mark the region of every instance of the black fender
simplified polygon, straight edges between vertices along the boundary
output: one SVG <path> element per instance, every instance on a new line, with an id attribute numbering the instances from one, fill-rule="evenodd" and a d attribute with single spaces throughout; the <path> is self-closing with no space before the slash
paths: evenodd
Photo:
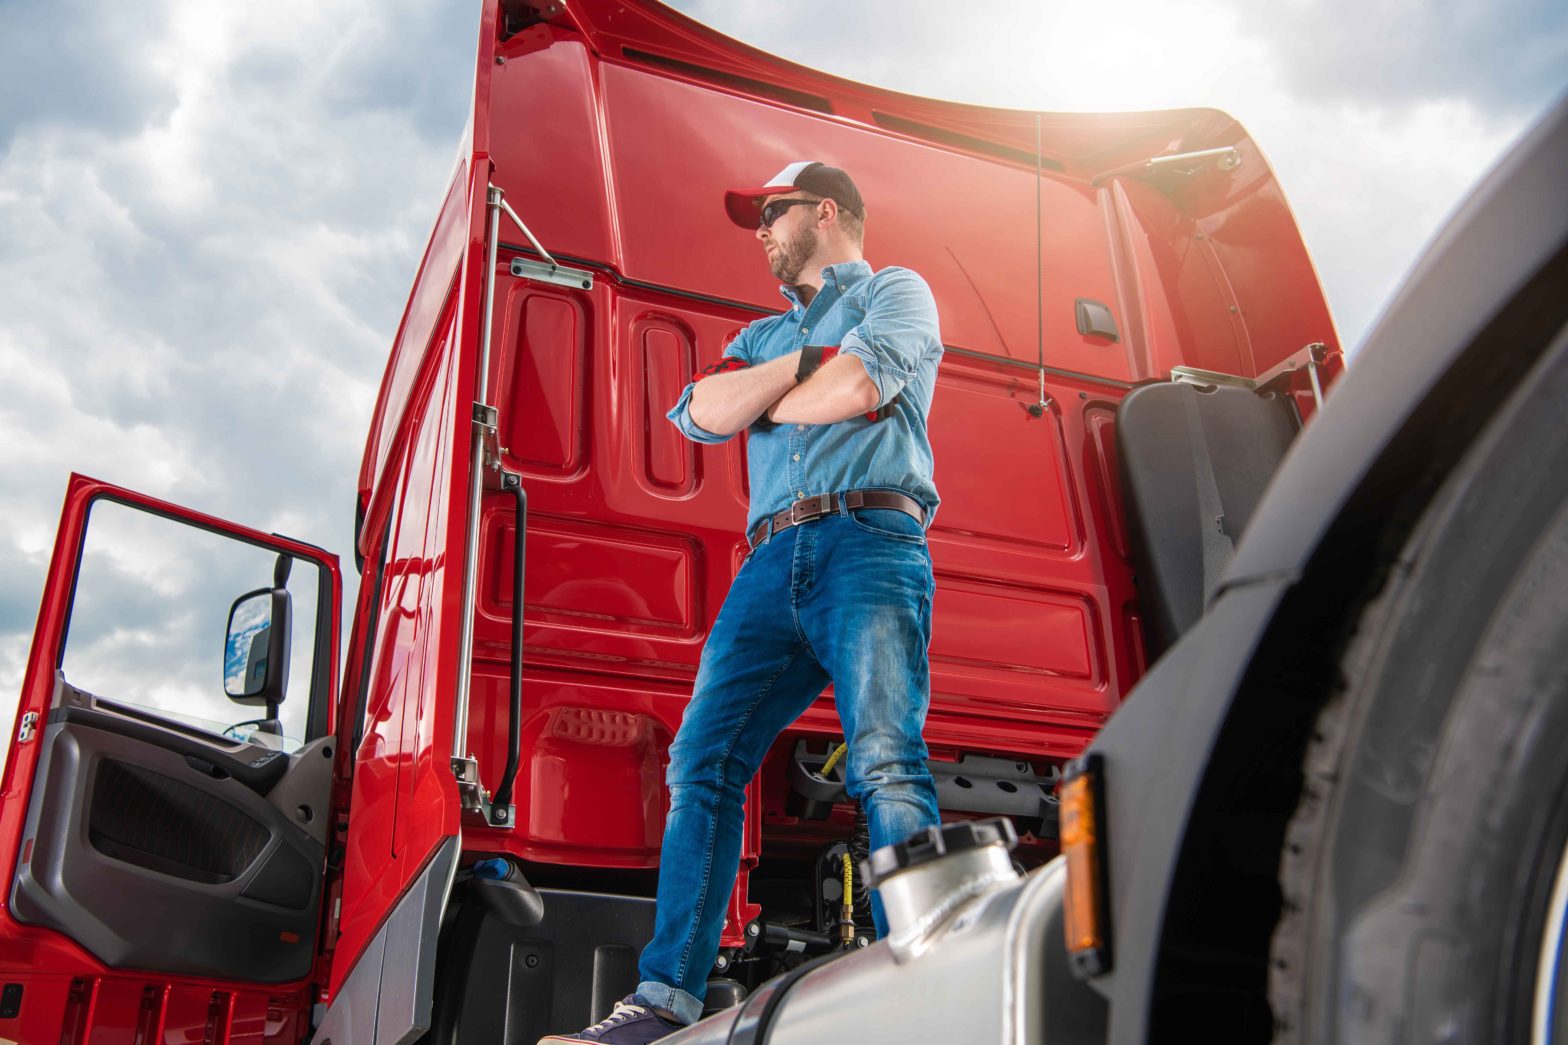
<path id="1" fill-rule="evenodd" d="M 1398 548 L 1455 462 L 1568 317 L 1568 109 L 1566 98 L 1487 176 L 1430 246 L 1271 483 L 1203 618 L 1158 661 L 1090 746 L 1102 766 L 1110 933 L 1109 969 L 1090 981 L 1110 1001 L 1112 1042 L 1142 1042 L 1195 1025 L 1219 1041 L 1270 1035 L 1265 989 L 1269 939 L 1281 908 L 1275 875 L 1286 823 L 1299 798 L 1301 750 L 1337 669 L 1338 655 L 1360 609 L 1381 585 L 1389 549 Z"/>

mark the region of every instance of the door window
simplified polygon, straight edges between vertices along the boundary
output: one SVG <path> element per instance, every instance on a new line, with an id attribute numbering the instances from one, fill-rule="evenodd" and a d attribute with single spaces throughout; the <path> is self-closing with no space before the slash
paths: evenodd
<path id="1" fill-rule="evenodd" d="M 312 738 L 312 697 L 324 701 L 326 664 L 317 664 L 318 636 L 329 626 L 321 595 L 323 571 L 314 561 L 285 555 L 288 614 L 287 677 L 274 725 L 265 706 L 239 702 L 226 695 L 226 644 L 232 657 L 231 612 L 238 599 L 272 588 L 281 575 L 278 551 L 102 497 L 90 509 L 60 667 L 67 681 L 95 696 L 218 735 L 247 739 L 291 752 Z M 235 613 L 242 626 L 255 598 Z"/>

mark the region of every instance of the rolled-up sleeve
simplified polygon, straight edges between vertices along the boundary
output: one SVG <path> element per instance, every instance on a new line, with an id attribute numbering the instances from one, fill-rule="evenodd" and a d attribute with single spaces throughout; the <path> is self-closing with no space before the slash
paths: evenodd
<path id="1" fill-rule="evenodd" d="M 707 431 L 693 421 L 690 414 L 690 402 L 696 382 L 692 381 L 686 385 L 676 403 L 667 413 L 667 417 L 685 437 L 699 443 L 718 444 L 733 438 L 733 433 L 729 435 L 720 435 Z M 723 356 L 739 359 L 750 365 L 748 328 L 743 330 L 725 349 Z"/>
<path id="2" fill-rule="evenodd" d="M 886 405 L 913 379 L 924 360 L 940 355 L 942 349 L 936 305 L 928 286 L 919 275 L 906 269 L 889 269 L 878 273 L 870 291 L 865 319 L 846 333 L 840 341 L 840 352 L 859 357 L 879 393 L 878 407 Z"/>

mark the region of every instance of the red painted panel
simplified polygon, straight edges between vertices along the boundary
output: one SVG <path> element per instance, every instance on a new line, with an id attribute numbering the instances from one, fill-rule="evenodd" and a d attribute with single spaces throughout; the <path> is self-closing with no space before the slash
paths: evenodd
<path id="1" fill-rule="evenodd" d="M 332 972 L 334 991 L 429 852 L 425 841 L 432 824 L 412 817 L 405 804 L 414 784 L 421 742 L 416 721 L 421 704 L 433 703 L 431 662 L 439 620 L 432 607 L 447 596 L 442 587 L 447 549 L 446 506 L 440 501 L 452 482 L 448 457 L 456 328 L 454 309 L 450 308 L 411 407 L 410 420 L 415 427 L 396 478 L 398 513 L 391 536 L 363 738 L 356 759 L 342 889 L 342 904 Z M 455 811 L 435 824 L 455 819 Z"/>
<path id="2" fill-rule="evenodd" d="M 715 92 L 638 69 L 601 65 L 616 209 L 624 228 L 640 230 L 623 241 L 624 273 L 652 283 L 702 288 L 705 293 L 779 310 L 780 300 L 754 239 L 729 224 L 720 204 L 725 187 L 748 183 L 801 156 L 825 156 L 851 172 L 868 203 L 866 255 L 875 268 L 897 263 L 917 270 L 933 287 L 948 344 L 1033 362 L 1038 352 L 1037 244 L 1033 229 L 1038 191 L 1043 244 L 1047 362 L 1122 379 L 1129 375 L 1125 354 L 1076 333 L 1072 299 L 1083 296 L 1109 302 L 1116 295 L 1098 203 L 1091 188 L 1048 171 L 1038 183 L 1032 168 L 979 163 L 924 142 L 829 120 L 762 101 Z M 684 229 L 704 246 L 692 251 L 689 237 L 652 234 L 667 227 Z M 964 207 L 932 207 L 931 200 L 969 200 Z M 735 149 L 735 141 L 758 142 L 756 149 Z M 680 164 L 666 162 L 672 153 L 683 156 Z"/>
<path id="3" fill-rule="evenodd" d="M 514 55 L 513 51 L 529 45 L 518 36 L 500 48 L 507 61 L 492 68 L 490 103 L 502 132 L 491 137 L 490 154 L 496 166 L 496 181 L 506 189 L 508 201 L 552 253 L 596 259 L 619 265 L 618 230 L 612 225 L 605 185 L 612 158 L 602 152 L 601 115 L 589 54 L 579 39 L 562 36 L 550 48 Z M 519 233 L 504 224 L 503 240 L 521 242 Z M 626 229 L 624 235 L 646 235 L 651 230 Z"/>
<path id="4" fill-rule="evenodd" d="M 92 1010 L 92 1016 L 85 1039 L 91 1045 L 122 1045 L 133 1040 L 142 1014 L 142 990 L 140 984 L 121 980 L 106 980 L 98 984 Z"/>
<path id="5" fill-rule="evenodd" d="M 527 535 L 526 620 L 568 628 L 619 633 L 653 633 L 682 638 L 695 637 L 703 611 L 696 583 L 698 546 L 690 537 L 651 533 L 530 513 Z M 511 619 L 515 523 L 512 512 L 495 507 L 485 516 L 485 543 L 496 566 L 482 592 L 481 610 L 501 624 Z M 530 637 L 532 642 L 550 644 L 549 632 Z M 572 643 L 570 636 L 555 635 L 554 642 Z"/>
<path id="6" fill-rule="evenodd" d="M 571 476 L 585 466 L 587 322 L 580 299 L 541 294 L 519 281 L 507 293 L 505 328 L 499 336 L 498 362 L 504 382 L 502 443 L 529 474 Z"/>
<path id="7" fill-rule="evenodd" d="M 640 428 L 645 440 L 642 458 L 647 481 L 666 495 L 680 496 L 691 492 L 695 479 L 695 444 L 685 438 L 665 416 L 696 369 L 696 355 L 690 332 L 662 317 L 649 316 L 637 319 L 632 325 L 632 342 L 640 349 L 642 385 L 639 401 L 642 415 Z"/>
<path id="8" fill-rule="evenodd" d="M 1104 675 L 1093 642 L 1091 608 L 1086 599 L 1041 589 L 987 584 L 938 575 L 931 655 L 933 666 L 940 661 L 949 677 L 964 675 L 978 680 L 1006 672 L 1101 683 Z"/>
<path id="9" fill-rule="evenodd" d="M 668 744 L 674 737 L 659 721 L 646 715 L 589 706 L 557 706 L 524 723 L 524 746 L 530 753 L 527 777 L 520 781 L 519 801 L 530 841 L 536 845 L 594 849 L 648 860 L 656 854 L 662 834 L 666 800 L 664 780 Z M 617 801 L 605 802 L 606 795 L 619 796 Z"/>
<path id="10" fill-rule="evenodd" d="M 207 1031 L 215 992 L 189 989 L 171 991 L 167 1001 L 163 1038 L 164 1045 L 202 1045 L 207 1039 Z"/>
<path id="11" fill-rule="evenodd" d="M 687 693 L 667 684 L 640 684 L 615 677 L 617 662 L 610 657 L 589 667 L 580 662 L 569 671 L 542 666 L 530 647 L 523 686 L 522 761 L 516 780 L 517 824 L 514 830 L 466 829 L 465 838 L 471 848 L 510 852 L 533 861 L 615 867 L 655 867 L 667 801 L 663 777 L 667 753 L 687 700 Z M 489 784 L 505 761 L 507 680 L 505 665 L 485 660 L 476 666 L 470 741 Z"/>
<path id="12" fill-rule="evenodd" d="M 945 363 L 928 422 L 936 461 L 936 481 L 943 500 L 933 525 L 938 534 L 971 544 L 1032 547 L 1045 551 L 1068 554 L 1078 543 L 1060 427 L 1054 413 L 1035 419 L 1023 408 L 1039 398 L 1031 375 L 974 360 L 956 360 Z M 992 467 L 974 467 L 979 462 L 995 463 Z"/>
<path id="13" fill-rule="evenodd" d="M 1115 404 L 1095 402 L 1086 407 L 1083 416 L 1093 454 L 1086 461 L 1085 474 L 1096 492 L 1094 518 L 1101 522 L 1112 538 L 1112 544 L 1117 555 L 1125 560 L 1131 560 L 1122 504 L 1119 466 L 1115 441 Z"/>

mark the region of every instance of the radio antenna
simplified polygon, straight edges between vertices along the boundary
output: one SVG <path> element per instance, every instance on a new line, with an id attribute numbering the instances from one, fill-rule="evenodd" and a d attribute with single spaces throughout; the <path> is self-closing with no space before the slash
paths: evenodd
<path id="1" fill-rule="evenodd" d="M 1037 111 L 1035 115 L 1036 145 L 1035 155 L 1036 251 L 1037 333 L 1038 402 L 1026 408 L 1032 417 L 1042 417 L 1047 407 L 1044 379 L 1043 346 L 1044 342 L 1043 327 L 1043 256 L 1042 191 L 1042 136 L 1041 115 Z"/>

